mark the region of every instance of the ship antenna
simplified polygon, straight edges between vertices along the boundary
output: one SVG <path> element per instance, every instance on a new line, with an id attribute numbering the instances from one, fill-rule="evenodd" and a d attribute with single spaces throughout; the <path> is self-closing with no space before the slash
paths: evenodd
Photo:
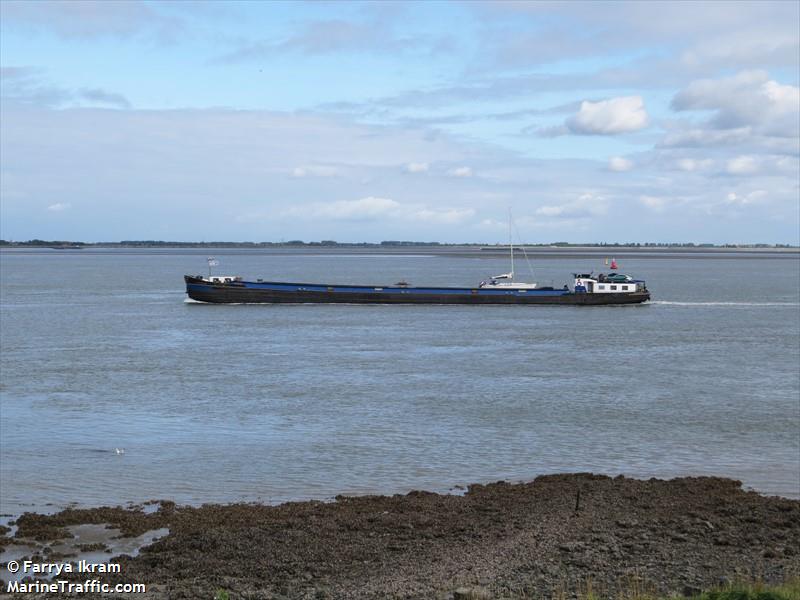
<path id="1" fill-rule="evenodd" d="M 211 279 L 212 273 L 212 266 L 216 266 L 220 263 L 214 258 L 216 257 L 208 257 L 207 259 L 209 274 L 209 279 Z"/>

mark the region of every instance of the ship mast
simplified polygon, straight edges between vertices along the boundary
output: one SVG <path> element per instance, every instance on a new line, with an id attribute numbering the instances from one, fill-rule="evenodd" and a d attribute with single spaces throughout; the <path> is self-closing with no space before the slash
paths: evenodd
<path id="1" fill-rule="evenodd" d="M 513 245 L 512 224 L 512 220 L 511 207 L 508 208 L 509 224 L 509 238 L 510 256 L 511 264 L 510 277 L 510 281 L 513 281 L 514 275 L 514 250 Z"/>

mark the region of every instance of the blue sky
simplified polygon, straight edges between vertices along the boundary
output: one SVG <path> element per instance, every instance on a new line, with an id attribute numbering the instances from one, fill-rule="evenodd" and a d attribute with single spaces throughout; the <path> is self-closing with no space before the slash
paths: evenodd
<path id="1" fill-rule="evenodd" d="M 276 241 L 284 239 L 360 241 L 395 239 L 493 243 L 505 239 L 509 206 L 524 242 L 627 242 L 800 243 L 800 3 L 794 2 L 234 2 L 21 2 L 1 0 L 0 237 L 114 241 L 126 239 Z"/>

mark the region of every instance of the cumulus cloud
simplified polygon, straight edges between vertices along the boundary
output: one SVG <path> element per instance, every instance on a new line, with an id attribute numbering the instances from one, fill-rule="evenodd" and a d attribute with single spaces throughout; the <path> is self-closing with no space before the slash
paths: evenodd
<path id="1" fill-rule="evenodd" d="M 404 170 L 409 173 L 418 173 L 427 172 L 429 169 L 429 163 L 422 163 L 412 162 L 405 165 Z"/>
<path id="2" fill-rule="evenodd" d="M 474 174 L 471 168 L 467 166 L 461 166 L 448 170 L 447 174 L 453 177 L 458 177 L 465 178 L 470 177 Z"/>
<path id="3" fill-rule="evenodd" d="M 617 231 L 636 231 L 630 235 L 640 241 L 682 239 L 684 235 L 712 241 L 792 241 L 796 239 L 796 157 L 777 155 L 760 164 L 762 171 L 751 177 L 723 177 L 728 161 L 741 156 L 760 156 L 749 148 L 716 155 L 707 151 L 659 150 L 637 154 L 636 167 L 623 177 L 606 171 L 608 162 L 566 159 L 533 159 L 491 151 L 442 134 L 431 139 L 424 130 L 367 126 L 321 115 L 256 111 L 39 110 L 13 110 L 4 103 L 0 141 L 5 162 L 2 184 L 4 237 L 56 239 L 63 234 L 64 219 L 77 210 L 76 197 L 93 218 L 70 223 L 74 239 L 91 239 L 98 222 L 104 224 L 104 239 L 196 239 L 213 235 L 225 239 L 438 239 L 442 241 L 487 241 L 485 231 L 496 231 L 499 241 L 507 225 L 481 228 L 480 221 L 502 220 L 503 207 L 530 198 L 519 208 L 519 227 L 553 232 L 551 240 L 581 241 L 592 240 L 616 241 Z M 445 177 L 409 176 L 402 170 L 413 161 L 443 175 L 450 168 L 468 165 L 482 176 L 460 181 Z M 671 223 L 635 221 L 642 213 L 625 209 L 636 206 L 645 211 L 642 193 L 659 199 L 649 202 L 652 210 L 668 210 L 688 198 Z M 340 176 L 291 178 L 294 168 L 338 167 Z M 728 202 L 724 196 L 733 189 L 743 199 L 755 188 L 770 192 L 762 203 Z M 674 170 L 675 161 L 689 159 L 696 171 L 690 178 Z M 72 212 L 47 211 L 47 205 L 72 202 Z M 53 177 L 40 178 L 42 163 L 53 165 Z M 735 222 L 718 218 L 746 212 L 750 218 Z M 29 212 L 27 230 L 19 226 L 25 211 Z M 179 223 L 169 221 L 176 210 L 184 216 Z M 222 208 L 218 200 L 223 194 L 231 199 Z M 669 178 L 658 177 L 660 168 L 670 171 Z M 156 229 L 162 223 L 170 223 L 170 231 Z M 31 139 L 31 130 L 48 133 Z M 36 206 L 35 198 L 53 198 Z M 191 179 L 175 174 L 195 172 Z M 550 241 L 531 235 L 531 241 Z M 209 222 L 207 214 L 220 214 Z"/>
<path id="4" fill-rule="evenodd" d="M 712 111 L 712 117 L 701 127 L 695 127 L 687 131 L 675 133 L 666 145 L 715 145 L 752 141 L 754 137 L 797 138 L 800 134 L 800 88 L 772 80 L 766 72 L 761 70 L 749 70 L 727 77 L 694 81 L 674 96 L 670 106 L 677 111 Z"/>
<path id="5" fill-rule="evenodd" d="M 637 131 L 647 126 L 649 120 L 641 95 L 615 98 L 598 102 L 583 101 L 577 114 L 566 120 L 565 125 L 571 133 L 581 135 L 615 135 Z"/>
<path id="6" fill-rule="evenodd" d="M 629 160 L 622 157 L 615 156 L 610 159 L 608 167 L 610 171 L 619 172 L 623 172 L 631 170 L 634 166 L 633 162 Z"/>
<path id="7" fill-rule="evenodd" d="M 46 210 L 53 212 L 62 212 L 71 208 L 71 203 L 64 203 L 60 202 L 48 206 Z"/>

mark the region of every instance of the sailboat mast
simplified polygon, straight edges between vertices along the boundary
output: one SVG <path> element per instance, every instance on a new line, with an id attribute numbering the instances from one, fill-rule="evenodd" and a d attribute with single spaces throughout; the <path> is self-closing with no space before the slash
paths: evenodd
<path id="1" fill-rule="evenodd" d="M 510 272 L 511 276 L 510 280 L 513 281 L 514 275 L 514 250 L 513 246 L 512 223 L 512 219 L 511 210 L 510 206 L 508 211 L 509 215 L 509 244 L 510 250 L 511 268 Z"/>

